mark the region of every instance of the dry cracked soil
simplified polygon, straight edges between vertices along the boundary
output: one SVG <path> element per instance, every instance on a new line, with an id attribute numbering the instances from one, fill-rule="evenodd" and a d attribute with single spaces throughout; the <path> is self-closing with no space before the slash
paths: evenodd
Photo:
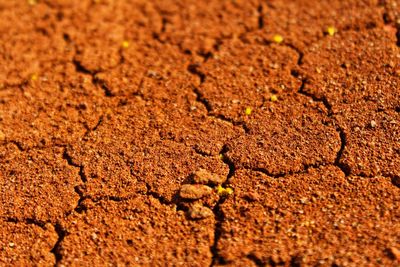
<path id="1" fill-rule="evenodd" d="M 0 0 L 0 266 L 361 266 L 400 266 L 400 0 L 203 0 Z"/>

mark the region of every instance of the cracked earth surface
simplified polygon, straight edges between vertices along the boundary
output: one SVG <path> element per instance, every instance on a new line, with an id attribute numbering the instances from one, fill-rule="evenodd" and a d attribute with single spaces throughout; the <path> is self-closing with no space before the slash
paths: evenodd
<path id="1" fill-rule="evenodd" d="M 0 0 L 0 244 L 0 265 L 5 266 L 300 266 L 400 266 L 400 2 L 396 0 L 315 1 L 251 0 L 176 1 L 172 0 L 46 0 L 12 1 Z"/>

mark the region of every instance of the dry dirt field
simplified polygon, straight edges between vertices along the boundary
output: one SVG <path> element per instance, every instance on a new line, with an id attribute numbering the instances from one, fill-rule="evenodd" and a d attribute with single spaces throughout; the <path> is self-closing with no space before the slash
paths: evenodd
<path id="1" fill-rule="evenodd" d="M 368 266 L 400 266 L 400 0 L 28 0 L 0 0 L 0 266 Z"/>

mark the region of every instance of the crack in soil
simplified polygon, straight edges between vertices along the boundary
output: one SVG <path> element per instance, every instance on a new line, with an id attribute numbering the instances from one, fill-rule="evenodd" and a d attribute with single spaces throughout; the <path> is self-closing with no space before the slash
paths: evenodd
<path id="1" fill-rule="evenodd" d="M 260 4 L 257 9 L 258 17 L 258 29 L 260 29 L 264 28 L 265 24 L 264 21 L 264 17 L 263 6 L 264 5 Z"/>
<path id="2" fill-rule="evenodd" d="M 91 133 L 95 132 L 102 123 L 104 120 L 105 114 L 102 114 L 99 118 L 98 122 L 96 124 L 93 128 L 91 128 L 86 125 L 87 130 L 82 137 L 82 139 L 84 139 L 88 137 L 90 133 Z"/>
<path id="3" fill-rule="evenodd" d="M 58 238 L 56 242 L 50 251 L 54 256 L 56 261 L 54 265 L 54 266 L 58 266 L 58 265 L 62 258 L 62 256 L 60 253 L 60 244 L 63 240 L 66 235 L 66 231 L 62 227 L 60 224 L 57 223 L 53 225 L 55 231 L 58 236 Z M 3 219 L 5 222 L 16 223 L 14 224 L 22 223 L 30 225 L 35 225 L 46 231 L 50 229 L 46 229 L 46 224 L 49 224 L 49 222 L 37 220 L 36 219 L 28 218 L 22 220 L 15 218 L 8 217 Z"/>
<path id="4" fill-rule="evenodd" d="M 213 256 L 211 266 L 218 264 L 222 264 L 226 263 L 225 259 L 219 255 L 218 246 L 219 241 L 222 235 L 222 225 L 226 217 L 220 207 L 226 199 L 221 197 L 213 209 L 213 212 L 216 220 L 214 234 L 214 242 L 210 249 Z M 228 122 L 234 125 L 241 125 L 246 133 L 250 131 L 244 122 L 237 122 L 222 115 L 214 115 L 212 106 L 205 96 L 204 97 L 197 87 L 193 86 L 193 92 L 196 96 L 196 101 L 202 104 L 206 108 L 208 116 Z M 317 163 L 303 166 L 303 170 L 296 172 L 290 172 L 277 174 L 273 174 L 262 168 L 255 168 L 249 170 L 260 172 L 271 177 L 278 178 L 284 177 L 290 175 L 304 173 L 310 168 L 318 168 L 326 164 Z M 312 99 L 316 102 L 320 102 L 325 106 L 328 111 L 327 117 L 331 117 L 332 113 L 331 105 L 329 103 L 326 98 L 321 99 L 304 91 L 304 87 L 307 81 L 306 79 L 303 79 L 297 93 L 303 95 Z M 348 169 L 339 162 L 346 143 L 344 132 L 339 127 L 335 130 L 339 132 L 341 140 L 341 147 L 337 154 L 334 165 L 340 168 L 346 176 L 348 173 Z M 229 179 L 235 174 L 235 164 L 225 154 L 229 151 L 225 143 L 220 153 L 223 157 L 224 163 L 228 165 L 230 170 L 227 179 L 223 185 L 229 184 Z M 187 69 L 190 73 L 199 77 L 200 85 L 206 81 L 206 75 L 199 70 L 200 64 L 191 64 Z M 301 68 L 304 55 L 302 51 L 292 44 L 284 44 L 298 54 L 297 66 Z M 254 262 L 258 266 L 263 266 L 263 262 L 249 254 L 248 258 Z M 291 73 L 295 78 L 300 78 L 296 70 L 292 70 Z M 262 12 L 262 7 L 260 7 L 259 12 Z M 196 152 L 202 155 L 205 153 Z M 269 43 L 265 43 L 264 45 L 269 45 Z"/>
<path id="5" fill-rule="evenodd" d="M 338 126 L 336 129 L 339 133 L 341 141 L 341 145 L 340 149 L 337 153 L 337 154 L 334 165 L 340 168 L 347 178 L 351 173 L 350 167 L 342 162 L 340 162 L 341 159 L 347 143 L 346 135 L 342 128 Z"/>
<path id="6" fill-rule="evenodd" d="M 287 47 L 290 48 L 295 51 L 298 55 L 297 65 L 300 67 L 301 66 L 303 62 L 304 54 L 301 50 L 302 49 L 300 49 L 294 45 L 290 43 L 285 43 L 287 44 L 283 44 Z"/>
<path id="7" fill-rule="evenodd" d="M 22 223 L 35 225 L 43 229 L 45 229 L 45 225 L 50 222 L 44 221 L 43 221 L 31 218 L 26 218 L 22 220 L 17 218 L 10 217 L 6 217 L 2 219 L 2 220 L 6 222 L 14 223 L 19 224 L 17 223 Z"/>
<path id="8" fill-rule="evenodd" d="M 68 165 L 78 168 L 79 168 L 79 175 L 82 182 L 85 183 L 87 182 L 87 178 L 83 170 L 84 166 L 82 165 L 80 165 L 74 162 L 73 161 L 72 157 L 68 154 L 68 148 L 69 147 L 65 148 L 63 155 L 63 159 L 65 159 L 67 161 Z"/>
<path id="9" fill-rule="evenodd" d="M 158 193 L 152 190 L 151 186 L 146 182 L 145 183 L 147 189 L 146 194 L 146 196 L 150 196 L 156 199 L 162 204 L 167 205 L 171 205 L 175 204 L 176 201 L 172 200 L 172 201 L 167 200 L 167 199 Z"/>
<path id="10" fill-rule="evenodd" d="M 318 97 L 311 93 L 305 92 L 304 88 L 308 81 L 307 78 L 301 77 L 300 76 L 297 70 L 292 70 L 291 73 L 292 76 L 298 79 L 301 79 L 301 84 L 297 92 L 297 93 L 305 96 L 312 99 L 314 102 L 318 102 L 324 105 L 328 112 L 326 116 L 332 119 L 333 113 L 332 109 L 332 105 L 331 105 L 326 97 Z M 351 172 L 349 167 L 340 161 L 346 146 L 347 141 L 345 132 L 339 125 L 335 125 L 335 130 L 339 133 L 341 145 L 339 150 L 337 153 L 336 158 L 334 162 L 334 166 L 337 166 L 344 173 L 346 177 L 350 175 Z M 299 55 L 298 67 L 301 68 L 301 62 L 304 55 L 303 53 Z M 305 171 L 310 167 L 316 167 L 311 165 L 312 166 L 305 166 Z"/>
<path id="11" fill-rule="evenodd" d="M 97 71 L 92 71 L 84 67 L 78 60 L 74 59 L 73 60 L 72 62 L 75 67 L 76 72 L 91 76 L 91 82 L 94 86 L 99 88 L 103 91 L 105 96 L 108 97 L 113 97 L 114 95 L 104 82 L 102 82 L 96 77 L 97 73 L 100 73 Z M 118 63 L 116 67 L 119 65 Z M 111 70 L 112 68 L 108 69 Z"/>
<path id="12" fill-rule="evenodd" d="M 335 130 L 339 133 L 341 144 L 339 151 L 338 150 L 334 164 L 334 165 L 340 168 L 345 175 L 346 176 L 350 175 L 350 171 L 349 167 L 341 162 L 340 161 L 347 142 L 346 135 L 343 129 L 338 125 L 337 124 Z M 298 93 L 310 98 L 315 102 L 319 102 L 323 104 L 328 111 L 327 117 L 332 119 L 333 114 L 332 107 L 331 105 L 325 97 L 320 98 L 310 93 L 304 91 L 304 87 L 307 82 L 307 79 L 302 79 L 302 83 L 298 91 Z"/>
<path id="13" fill-rule="evenodd" d="M 250 260 L 258 267 L 262 267 L 266 265 L 264 262 L 255 255 L 253 253 L 249 253 L 251 254 L 246 255 L 246 258 Z"/>
<path id="14" fill-rule="evenodd" d="M 152 189 L 150 184 L 146 181 L 144 181 L 145 187 L 146 185 L 146 190 L 145 194 L 146 196 L 150 196 L 156 199 L 162 204 L 170 206 L 171 205 L 176 205 L 176 200 L 177 196 L 176 195 L 172 201 L 170 201 L 163 196 L 158 193 Z M 136 176 L 133 171 L 133 167 L 130 163 L 130 172 L 131 176 L 136 177 Z M 124 199 L 126 198 L 119 198 L 122 200 L 126 200 Z M 129 195 L 126 199 L 128 199 L 130 198 Z M 117 198 L 119 197 L 115 197 L 113 198 Z"/>
<path id="15" fill-rule="evenodd" d="M 54 246 L 51 250 L 51 253 L 54 254 L 56 261 L 54 265 L 55 267 L 59 265 L 59 263 L 62 259 L 62 255 L 60 252 L 61 248 L 61 244 L 67 234 L 66 230 L 59 224 L 55 224 L 55 230 L 58 235 L 58 239 Z"/>
<path id="16" fill-rule="evenodd" d="M 68 148 L 70 147 L 66 147 L 63 153 L 63 159 L 66 160 L 68 165 L 73 167 L 75 168 L 79 168 L 79 172 L 78 174 L 82 183 L 82 184 L 74 186 L 74 190 L 77 195 L 78 193 L 79 198 L 78 202 L 75 208 L 65 215 L 68 217 L 74 211 L 78 212 L 78 213 L 82 212 L 84 209 L 83 205 L 82 207 L 82 202 L 88 198 L 84 196 L 82 191 L 80 190 L 80 186 L 84 184 L 88 181 L 86 174 L 84 172 L 84 166 L 78 164 L 74 162 L 72 158 L 68 153 Z"/>
<path id="17" fill-rule="evenodd" d="M 245 122 L 241 121 L 236 121 L 233 119 L 228 118 L 221 114 L 215 114 L 213 110 L 212 106 L 208 100 L 204 96 L 197 87 L 193 86 L 193 92 L 196 96 L 196 101 L 203 105 L 206 109 L 207 113 L 207 116 L 226 122 L 227 122 L 234 126 L 238 126 L 242 127 L 245 133 L 249 133 L 249 129 Z M 204 83 L 206 79 L 206 75 L 202 72 L 198 70 L 199 64 L 191 64 L 193 65 L 189 65 L 188 69 L 187 69 L 190 73 L 199 77 L 200 81 L 200 85 Z"/>
<path id="18" fill-rule="evenodd" d="M 22 152 L 26 150 L 28 150 L 24 148 L 23 145 L 20 144 L 20 142 L 13 140 L 12 140 L 7 143 L 14 144 L 20 152 Z"/>
<path id="19" fill-rule="evenodd" d="M 218 201 L 212 209 L 214 214 L 215 219 L 214 240 L 213 244 L 210 248 L 212 255 L 212 261 L 210 266 L 213 266 L 226 263 L 226 260 L 219 254 L 218 245 L 220 239 L 222 235 L 222 225 L 225 220 L 225 215 L 222 210 L 221 206 L 225 201 L 226 197 L 221 196 Z M 226 180 L 222 185 L 224 188 L 229 182 L 230 178 L 234 176 L 236 168 L 234 164 L 226 155 L 228 149 L 226 145 L 224 145 L 221 150 L 219 154 L 222 155 L 222 159 L 225 164 L 229 166 L 229 172 Z"/>
<path id="20" fill-rule="evenodd" d="M 56 261 L 54 265 L 54 266 L 58 266 L 58 264 L 62 258 L 62 256 L 59 251 L 60 249 L 60 244 L 63 240 L 66 234 L 66 231 L 62 228 L 60 224 L 57 223 L 53 225 L 55 231 L 58 236 L 58 238 L 56 242 L 50 251 L 54 256 Z M 22 223 L 30 225 L 34 225 L 39 227 L 44 230 L 47 231 L 46 224 L 49 224 L 49 222 L 39 220 L 30 218 L 26 218 L 22 220 L 15 218 L 8 217 L 3 219 L 3 221 L 17 224 Z"/>

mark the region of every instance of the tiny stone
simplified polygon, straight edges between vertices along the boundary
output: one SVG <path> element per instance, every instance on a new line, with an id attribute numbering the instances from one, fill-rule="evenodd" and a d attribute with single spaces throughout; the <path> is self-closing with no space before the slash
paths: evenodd
<path id="1" fill-rule="evenodd" d="M 92 233 L 91 236 L 91 237 L 93 241 L 97 240 L 97 234 L 96 233 Z"/>
<path id="2" fill-rule="evenodd" d="M 226 177 L 220 175 L 214 174 L 204 169 L 199 169 L 199 170 L 193 173 L 192 176 L 193 182 L 199 184 L 206 184 L 210 183 L 215 184 L 221 184 L 225 182 L 226 181 Z"/>
<path id="3" fill-rule="evenodd" d="M 185 184 L 184 186 L 183 184 L 180 190 L 180 197 L 184 198 L 185 199 L 194 199 L 192 200 L 203 198 L 203 197 L 211 194 L 213 189 L 205 185 L 197 185 Z"/>
<path id="4" fill-rule="evenodd" d="M 11 242 L 9 244 L 10 249 L 11 247 L 12 249 L 15 245 L 15 243 Z"/>
<path id="5" fill-rule="evenodd" d="M 374 128 L 375 128 L 377 124 L 376 123 L 373 119 L 370 123 L 371 127 Z"/>
<path id="6" fill-rule="evenodd" d="M 152 70 L 148 70 L 147 72 L 147 76 L 150 77 L 154 78 L 158 76 L 158 73 L 157 72 Z"/>
<path id="7" fill-rule="evenodd" d="M 280 66 L 276 63 L 271 63 L 269 66 L 273 69 L 278 69 L 279 67 Z"/>
<path id="8" fill-rule="evenodd" d="M 192 219 L 196 220 L 197 219 L 202 219 L 213 216 L 213 212 L 210 208 L 197 204 L 195 204 L 190 208 L 188 212 L 188 216 Z"/>
<path id="9" fill-rule="evenodd" d="M 305 196 L 304 198 L 301 198 L 300 201 L 301 204 L 307 204 L 308 200 Z"/>

